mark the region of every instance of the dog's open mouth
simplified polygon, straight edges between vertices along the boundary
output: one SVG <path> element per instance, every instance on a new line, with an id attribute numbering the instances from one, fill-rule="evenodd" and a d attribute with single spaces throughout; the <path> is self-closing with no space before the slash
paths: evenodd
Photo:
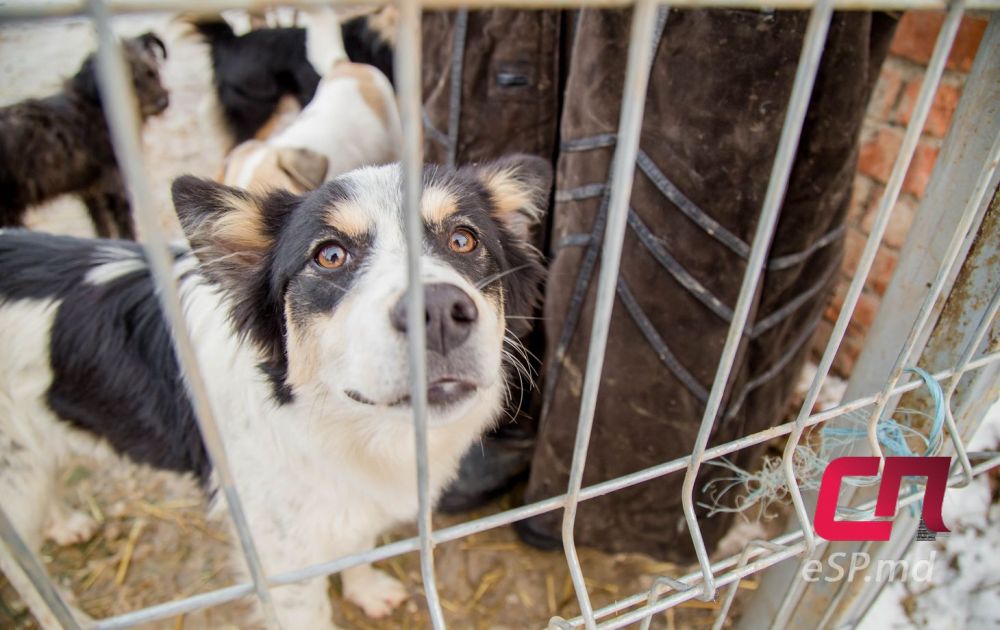
<path id="1" fill-rule="evenodd" d="M 477 390 L 477 386 L 471 382 L 448 378 L 442 378 L 431 382 L 427 390 L 427 403 L 433 407 L 445 407 L 464 400 Z M 381 405 L 391 407 L 408 406 L 412 400 L 410 394 L 406 394 L 390 402 L 378 402 L 368 398 L 356 390 L 345 390 L 345 394 L 354 401 L 368 405 L 377 406 Z"/>

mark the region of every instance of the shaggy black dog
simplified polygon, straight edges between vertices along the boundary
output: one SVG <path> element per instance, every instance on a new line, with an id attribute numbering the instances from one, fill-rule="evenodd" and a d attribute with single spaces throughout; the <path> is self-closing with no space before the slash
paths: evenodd
<path id="1" fill-rule="evenodd" d="M 134 229 L 127 196 L 113 150 L 108 127 L 103 112 L 92 53 L 73 77 L 66 82 L 61 93 L 42 99 L 31 99 L 0 109 L 0 223 L 4 226 L 21 226 L 26 208 L 66 193 L 77 194 L 85 204 L 98 236 L 134 239 Z M 162 41 L 151 32 L 123 42 L 143 120 L 164 110 L 168 104 L 168 94 L 160 82 L 158 70 L 160 59 L 166 57 L 166 49 Z"/>
<path id="2" fill-rule="evenodd" d="M 220 15 L 185 18 L 200 34 L 210 48 L 217 96 L 235 145 L 250 139 L 270 120 L 283 96 L 292 95 L 303 108 L 312 98 L 321 78 L 306 56 L 305 30 L 301 28 L 263 28 L 238 36 Z M 395 14 L 384 11 L 377 14 L 358 17 L 343 23 L 342 30 L 345 49 L 351 61 L 373 65 L 384 73 L 392 81 L 392 57 L 391 36 L 382 32 L 395 27 Z"/>

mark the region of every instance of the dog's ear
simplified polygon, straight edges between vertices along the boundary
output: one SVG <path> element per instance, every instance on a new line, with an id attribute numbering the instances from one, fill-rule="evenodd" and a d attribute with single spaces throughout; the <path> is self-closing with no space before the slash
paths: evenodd
<path id="1" fill-rule="evenodd" d="M 504 257 L 511 272 L 503 275 L 504 304 L 508 330 L 516 336 L 522 336 L 531 330 L 531 317 L 541 300 L 541 290 L 544 271 L 542 256 L 536 245 L 535 227 L 542 219 L 547 208 L 553 174 L 549 161 L 537 157 L 518 154 L 475 167 L 477 177 L 491 197 L 493 217 L 503 228 Z"/>
<path id="2" fill-rule="evenodd" d="M 207 180 L 191 176 L 182 176 L 173 182 L 172 191 L 174 206 L 184 232 L 207 274 L 228 286 L 247 274 L 259 272 L 296 198 L 288 193 L 276 192 L 262 196 Z"/>
<path id="3" fill-rule="evenodd" d="M 303 148 L 282 147 L 277 150 L 277 164 L 300 189 L 298 192 L 307 192 L 316 189 L 324 182 L 328 168 L 328 158 L 314 151 Z"/>
<path id="4" fill-rule="evenodd" d="M 100 103 L 100 91 L 96 71 L 94 54 L 90 54 L 84 61 L 76 74 L 68 81 L 72 86 L 73 90 L 90 100 Z"/>
<path id="5" fill-rule="evenodd" d="M 159 61 L 166 60 L 168 56 L 166 47 L 163 41 L 154 32 L 147 32 L 135 38 L 142 48 L 142 49 L 149 53 L 155 59 Z M 157 53 L 159 50 L 159 56 Z"/>
<path id="6" fill-rule="evenodd" d="M 522 239 L 530 241 L 533 228 L 543 217 L 547 208 L 553 173 L 549 161 L 532 155 L 516 154 L 476 167 L 478 178 L 483 184 L 491 196 L 494 217 L 513 234 Z"/>
<path id="7" fill-rule="evenodd" d="M 230 300 L 230 314 L 236 329 L 253 339 L 262 351 L 263 365 L 273 374 L 283 374 L 285 362 L 282 340 L 284 328 L 280 299 L 271 283 L 269 270 L 271 249 L 285 221 L 300 198 L 284 191 L 275 191 L 265 196 L 256 195 L 211 181 L 190 176 L 182 176 L 173 182 L 172 195 L 178 218 L 200 263 L 201 272 L 225 290 Z"/>

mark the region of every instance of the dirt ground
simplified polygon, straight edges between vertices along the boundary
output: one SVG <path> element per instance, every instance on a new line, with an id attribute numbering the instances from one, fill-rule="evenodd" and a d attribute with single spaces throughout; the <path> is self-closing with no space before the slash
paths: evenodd
<path id="1" fill-rule="evenodd" d="M 122 463 L 97 469 L 90 462 L 77 462 L 65 468 L 64 484 L 69 502 L 93 515 L 103 526 L 88 543 L 62 548 L 47 545 L 41 557 L 57 583 L 72 593 L 78 606 L 96 619 L 215 589 L 233 583 L 227 564 L 225 527 L 207 520 L 205 500 L 191 479 Z M 542 553 L 521 544 L 508 526 L 439 546 L 436 551 L 437 574 L 447 621 L 452 628 L 541 628 L 552 615 L 573 616 L 578 611 L 562 553 Z M 148 122 L 144 131 L 145 154 L 163 230 L 172 238 L 181 237 L 168 196 L 169 182 L 182 172 L 214 177 L 222 162 L 225 140 L 205 103 L 210 77 L 200 46 L 175 41 L 167 14 L 120 19 L 115 25 L 121 34 L 138 34 L 152 27 L 167 40 L 170 56 L 162 75 L 171 95 L 171 105 L 163 115 Z M 95 40 L 87 21 L 68 19 L 41 23 L 0 25 L 0 105 L 51 93 L 74 71 Z M 608 555 L 582 549 L 581 560 L 597 607 L 648 588 L 656 575 L 680 576 L 689 570 L 636 555 Z M 331 586 L 338 622 L 348 628 L 421 628 L 429 626 L 422 596 L 418 557 L 412 553 L 381 563 L 382 568 L 404 581 L 412 596 L 390 619 L 377 622 L 366 618 L 358 608 L 340 601 L 336 577 Z M 29 222 L 34 228 L 87 236 L 92 230 L 78 201 L 63 198 L 33 212 Z M 153 624 L 149 627 L 175 629 L 246 627 L 247 604 L 234 603 Z M 654 628 L 710 628 L 719 603 L 693 601 L 656 618 Z M 34 621 L 8 583 L 0 577 L 0 628 L 35 628 Z M 508 496 L 478 515 L 514 506 L 515 499 Z M 467 518 L 437 516 L 435 526 L 447 526 Z M 392 540 L 414 535 L 413 527 L 393 533 Z M 741 593 L 752 590 L 755 581 L 746 580 Z"/>

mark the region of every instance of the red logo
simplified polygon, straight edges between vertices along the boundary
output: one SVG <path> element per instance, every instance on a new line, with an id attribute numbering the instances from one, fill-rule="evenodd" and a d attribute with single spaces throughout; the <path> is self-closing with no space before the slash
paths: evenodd
<path id="1" fill-rule="evenodd" d="M 879 457 L 842 457 L 832 461 L 826 469 L 821 482 L 815 516 L 815 528 L 818 535 L 829 541 L 889 541 L 893 523 L 887 520 L 869 521 L 843 521 L 835 519 L 842 478 L 854 476 L 873 476 L 878 474 Z M 899 491 L 903 478 L 908 476 L 923 477 L 927 479 L 922 511 L 923 520 L 928 530 L 941 533 L 949 532 L 942 519 L 942 506 L 950 468 L 950 457 L 885 457 L 885 464 L 875 510 L 875 517 L 891 518 L 895 516 Z"/>

